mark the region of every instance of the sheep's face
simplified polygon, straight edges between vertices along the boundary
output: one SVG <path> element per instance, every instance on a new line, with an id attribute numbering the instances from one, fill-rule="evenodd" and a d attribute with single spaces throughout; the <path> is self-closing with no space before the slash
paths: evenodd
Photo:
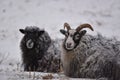
<path id="1" fill-rule="evenodd" d="M 40 35 L 41 36 L 44 32 L 44 30 L 40 30 L 39 28 L 35 27 L 27 27 L 24 29 L 19 29 L 20 32 L 24 34 L 25 44 L 28 49 L 32 49 L 35 45 L 36 44 L 38 43 L 36 43 Z"/>
<path id="2" fill-rule="evenodd" d="M 65 34 L 64 48 L 69 51 L 72 50 L 78 46 L 80 41 L 83 35 L 84 36 L 86 32 L 86 30 L 81 30 L 84 28 L 88 28 L 92 30 L 93 31 L 94 31 L 91 25 L 89 24 L 84 24 L 80 25 L 75 29 L 71 29 L 70 25 L 68 23 L 64 23 L 64 27 L 65 28 L 60 30 L 60 31 L 64 36 Z M 67 28 L 67 31 L 65 30 L 64 29 Z"/>
<path id="3" fill-rule="evenodd" d="M 69 51 L 72 50 L 77 47 L 83 35 L 85 35 L 86 31 L 86 30 L 81 31 L 79 32 L 74 29 L 69 30 L 67 31 L 63 29 L 61 29 L 60 32 L 64 35 L 65 35 L 64 48 Z"/>

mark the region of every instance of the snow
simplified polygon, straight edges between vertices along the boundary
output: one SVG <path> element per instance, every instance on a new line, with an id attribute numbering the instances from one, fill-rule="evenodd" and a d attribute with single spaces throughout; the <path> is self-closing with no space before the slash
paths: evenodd
<path id="1" fill-rule="evenodd" d="M 22 75 L 27 73 L 20 72 L 18 71 L 22 69 L 20 65 L 21 63 L 21 54 L 19 44 L 22 37 L 23 36 L 19 31 L 20 28 L 24 28 L 27 26 L 37 26 L 41 28 L 47 30 L 50 35 L 52 39 L 57 39 L 65 37 L 61 35 L 59 31 L 63 26 L 64 23 L 67 22 L 73 27 L 71 28 L 76 28 L 79 24 L 86 23 L 88 23 L 92 25 L 95 31 L 93 32 L 89 30 L 87 30 L 89 34 L 94 35 L 96 35 L 98 33 L 103 33 L 101 34 L 107 37 L 111 37 L 115 36 L 119 41 L 120 39 L 120 35 L 118 35 L 120 32 L 120 6 L 120 0 L 0 0 L 0 79 L 5 80 L 14 80 L 9 77 L 13 77 L 17 74 Z M 15 80 L 20 79 L 18 78 L 22 79 L 21 77 L 14 77 L 16 78 Z M 20 68 L 17 72 L 17 64 Z"/>

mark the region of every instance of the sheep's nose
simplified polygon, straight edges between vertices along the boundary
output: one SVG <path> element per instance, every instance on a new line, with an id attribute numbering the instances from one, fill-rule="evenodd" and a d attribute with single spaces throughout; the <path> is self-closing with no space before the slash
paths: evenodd
<path id="1" fill-rule="evenodd" d="M 67 47 L 70 48 L 72 44 L 73 43 L 67 43 Z"/>

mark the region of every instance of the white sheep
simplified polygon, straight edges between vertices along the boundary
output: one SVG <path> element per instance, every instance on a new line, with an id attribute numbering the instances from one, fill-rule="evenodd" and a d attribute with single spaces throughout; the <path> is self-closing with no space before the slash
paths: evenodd
<path id="1" fill-rule="evenodd" d="M 104 79 L 111 80 L 120 80 L 120 75 L 119 77 L 120 71 L 120 42 L 115 39 L 108 39 L 104 37 L 99 34 L 96 36 L 92 36 L 88 34 L 85 33 L 88 31 L 84 30 L 81 29 L 85 28 L 88 28 L 92 30 L 93 32 L 93 29 L 91 25 L 89 24 L 83 24 L 79 26 L 75 29 L 71 29 L 70 25 L 67 23 L 65 23 L 64 26 L 64 28 L 67 28 L 67 31 L 63 29 L 60 30 L 60 31 L 64 36 L 65 34 L 65 38 L 62 44 L 62 49 L 61 58 L 64 74 L 67 76 L 77 78 L 88 78 L 97 79 L 101 79 L 106 80 Z"/>

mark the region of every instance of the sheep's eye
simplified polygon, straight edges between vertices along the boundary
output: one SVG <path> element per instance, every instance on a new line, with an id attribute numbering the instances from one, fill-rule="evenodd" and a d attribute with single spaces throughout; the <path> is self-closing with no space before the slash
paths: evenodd
<path id="1" fill-rule="evenodd" d="M 78 35 L 77 33 L 74 37 L 75 40 L 78 40 L 80 37 L 79 33 Z"/>

